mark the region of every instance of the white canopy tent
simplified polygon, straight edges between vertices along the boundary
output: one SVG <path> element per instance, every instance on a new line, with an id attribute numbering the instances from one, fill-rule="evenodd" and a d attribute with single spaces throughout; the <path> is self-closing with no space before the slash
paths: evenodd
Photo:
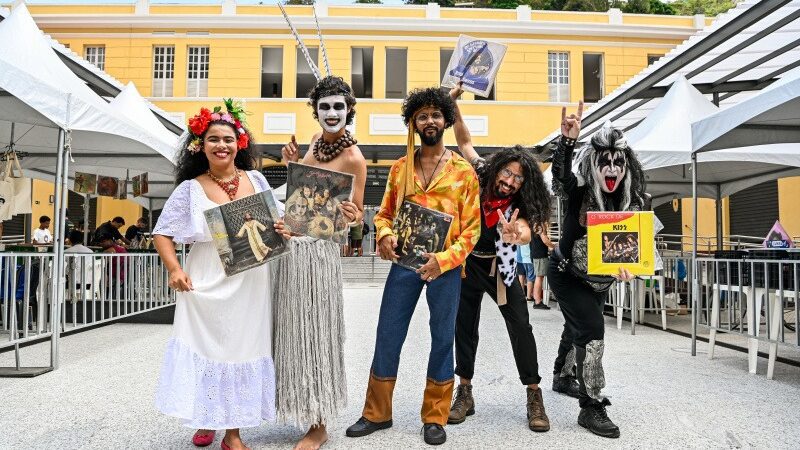
<path id="1" fill-rule="evenodd" d="M 0 24 L 0 146 L 21 156 L 22 165 L 27 174 L 47 178 L 38 171 L 51 170 L 55 187 L 54 266 L 52 282 L 53 304 L 58 305 L 63 295 L 63 276 L 64 226 L 67 185 L 66 173 L 73 158 L 79 164 L 88 164 L 98 167 L 122 167 L 144 171 L 158 171 L 172 164 L 168 156 L 172 150 L 168 144 L 155 137 L 148 131 L 116 113 L 109 104 L 95 93 L 64 64 L 54 52 L 50 44 L 36 26 L 24 4 L 20 4 Z M 51 368 L 57 367 L 57 342 L 58 329 L 53 329 L 51 343 Z M 58 308 L 51 308 L 52 314 L 51 323 L 58 324 Z"/>

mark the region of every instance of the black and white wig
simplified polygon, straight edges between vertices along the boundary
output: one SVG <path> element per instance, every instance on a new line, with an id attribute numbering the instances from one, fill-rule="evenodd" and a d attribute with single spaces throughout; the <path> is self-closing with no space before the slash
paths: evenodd
<path id="1" fill-rule="evenodd" d="M 592 136 L 591 140 L 580 149 L 576 159 L 578 166 L 578 185 L 587 185 L 587 195 L 585 209 L 591 211 L 639 211 L 646 208 L 646 179 L 641 165 L 622 131 L 612 127 L 603 127 Z M 613 194 L 608 194 L 603 191 L 595 175 L 601 165 L 601 158 L 607 155 L 606 150 L 614 153 L 621 152 L 624 158 L 625 174 L 621 184 Z"/>

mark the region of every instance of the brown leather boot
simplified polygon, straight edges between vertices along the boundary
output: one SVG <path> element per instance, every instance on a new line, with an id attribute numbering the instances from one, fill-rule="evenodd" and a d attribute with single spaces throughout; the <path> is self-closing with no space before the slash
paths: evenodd
<path id="1" fill-rule="evenodd" d="M 527 414 L 529 427 L 532 431 L 539 432 L 544 432 L 549 431 L 550 427 L 549 419 L 546 414 L 542 396 L 542 390 L 538 389 L 534 390 L 529 387 L 527 389 Z"/>
<path id="2" fill-rule="evenodd" d="M 472 385 L 459 384 L 456 389 L 456 395 L 450 410 L 448 418 L 448 424 L 459 424 L 465 421 L 466 417 L 474 414 L 474 399 L 472 395 Z"/>

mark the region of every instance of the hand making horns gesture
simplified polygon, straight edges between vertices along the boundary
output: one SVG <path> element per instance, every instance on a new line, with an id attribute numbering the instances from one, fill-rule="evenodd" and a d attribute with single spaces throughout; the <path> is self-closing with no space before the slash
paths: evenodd
<path id="1" fill-rule="evenodd" d="M 497 212 L 501 226 L 501 235 L 502 241 L 506 243 L 519 244 L 521 235 L 520 225 L 517 221 L 519 210 L 515 209 L 509 220 L 506 220 L 503 213 L 498 209 Z"/>
<path id="2" fill-rule="evenodd" d="M 563 136 L 572 139 L 578 139 L 581 127 L 581 119 L 583 112 L 584 105 L 583 101 L 579 101 L 577 112 L 577 114 L 571 114 L 567 117 L 566 111 L 566 107 L 562 107 L 561 120 L 561 132 Z"/>

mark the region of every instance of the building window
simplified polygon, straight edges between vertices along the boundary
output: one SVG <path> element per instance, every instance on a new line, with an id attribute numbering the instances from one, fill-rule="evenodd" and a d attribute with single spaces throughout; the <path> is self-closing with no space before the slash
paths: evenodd
<path id="1" fill-rule="evenodd" d="M 549 101 L 554 102 L 569 102 L 569 52 L 548 52 L 548 87 Z"/>
<path id="2" fill-rule="evenodd" d="M 282 98 L 283 58 L 283 48 L 279 47 L 264 47 L 262 51 L 261 76 L 261 98 Z"/>
<path id="3" fill-rule="evenodd" d="M 296 66 L 297 79 L 296 86 L 296 98 L 303 98 L 308 97 L 309 93 L 316 83 L 316 79 L 302 51 L 299 47 L 296 50 L 296 57 L 297 61 Z M 312 61 L 318 65 L 319 57 L 318 58 L 319 49 L 315 47 L 309 47 L 308 51 Z"/>
<path id="4" fill-rule="evenodd" d="M 105 46 L 86 46 L 85 49 L 85 59 L 89 62 L 93 64 L 101 70 L 104 70 L 105 60 Z"/>
<path id="5" fill-rule="evenodd" d="M 210 55 L 210 48 L 207 46 L 188 46 L 188 53 L 187 76 L 187 97 L 208 97 L 208 92 L 209 65 Z"/>
<path id="6" fill-rule="evenodd" d="M 496 84 L 496 80 L 495 83 L 489 93 L 487 97 L 483 97 L 476 94 L 475 96 L 475 100 L 495 100 Z"/>
<path id="7" fill-rule="evenodd" d="M 153 53 L 153 84 L 152 95 L 155 97 L 171 97 L 173 93 L 174 65 L 175 50 L 174 46 L 155 46 Z"/>
<path id="8" fill-rule="evenodd" d="M 407 91 L 407 49 L 403 48 L 386 48 L 386 93 L 385 97 L 388 99 L 400 99 L 405 98 Z"/>
<path id="9" fill-rule="evenodd" d="M 352 59 L 351 68 L 351 86 L 357 98 L 373 98 L 373 48 L 351 48 Z"/>
<path id="10" fill-rule="evenodd" d="M 455 49 L 450 49 L 440 48 L 440 70 L 439 81 L 443 80 L 446 71 L 453 53 Z"/>
<path id="11" fill-rule="evenodd" d="M 603 54 L 585 53 L 583 56 L 583 98 L 585 102 L 595 103 L 602 99 L 604 92 Z"/>
<path id="12" fill-rule="evenodd" d="M 660 58 L 664 56 L 665 55 L 659 54 L 648 54 L 647 57 L 647 66 L 651 65 L 660 59 Z"/>

